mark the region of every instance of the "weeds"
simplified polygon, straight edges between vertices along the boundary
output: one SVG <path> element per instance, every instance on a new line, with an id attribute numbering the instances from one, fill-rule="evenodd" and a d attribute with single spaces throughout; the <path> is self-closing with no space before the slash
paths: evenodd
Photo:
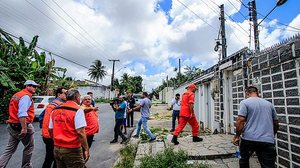
<path id="1" fill-rule="evenodd" d="M 164 151 L 155 155 L 146 156 L 143 158 L 141 160 L 140 168 L 208 168 L 209 166 L 205 164 L 201 163 L 203 164 L 194 163 L 196 164 L 188 164 L 188 162 L 187 162 L 189 158 L 187 153 L 181 150 L 177 152 L 176 152 L 171 148 L 166 148 Z"/>
<path id="2" fill-rule="evenodd" d="M 120 153 L 121 157 L 120 161 L 113 167 L 115 168 L 132 168 L 134 165 L 135 156 L 137 151 L 137 145 L 127 145 L 122 149 L 121 149 Z"/>

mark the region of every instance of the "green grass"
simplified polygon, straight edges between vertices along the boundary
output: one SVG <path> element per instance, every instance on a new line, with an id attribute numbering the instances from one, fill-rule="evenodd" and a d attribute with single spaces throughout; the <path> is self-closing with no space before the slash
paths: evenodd
<path id="1" fill-rule="evenodd" d="M 171 148 L 166 148 L 165 150 L 155 155 L 152 155 L 146 156 L 143 158 L 141 160 L 140 168 L 208 168 L 209 166 L 205 164 L 193 163 L 195 164 L 188 164 L 187 162 L 189 158 L 187 153 L 181 150 L 177 152 L 176 152 Z"/>
<path id="2" fill-rule="evenodd" d="M 113 167 L 115 168 L 133 168 L 134 164 L 135 157 L 137 150 L 137 145 L 126 145 L 125 147 L 121 149 L 120 153 L 121 157 L 120 161 Z"/>
<path id="3" fill-rule="evenodd" d="M 93 100 L 96 102 L 94 103 L 109 103 L 112 101 L 109 99 L 101 98 L 97 98 Z"/>

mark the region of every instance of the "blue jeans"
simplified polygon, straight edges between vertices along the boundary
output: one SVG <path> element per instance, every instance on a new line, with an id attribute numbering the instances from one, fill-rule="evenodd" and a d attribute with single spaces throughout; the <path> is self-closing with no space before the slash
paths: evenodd
<path id="1" fill-rule="evenodd" d="M 240 148 L 240 153 L 241 157 L 239 161 L 240 168 L 249 168 L 249 158 L 255 151 L 259 161 L 262 168 L 273 168 L 275 167 L 276 153 L 275 145 L 271 143 L 263 142 L 252 141 L 241 139 Z"/>
<path id="2" fill-rule="evenodd" d="M 139 136 L 141 128 L 141 125 L 143 125 L 143 128 L 146 132 L 151 138 L 152 139 L 156 138 L 155 137 L 151 132 L 148 127 L 147 124 L 147 122 L 149 118 L 147 117 L 141 117 L 138 123 L 138 126 L 136 135 Z"/>
<path id="3" fill-rule="evenodd" d="M 175 125 L 176 117 L 178 122 L 179 120 L 179 112 L 181 111 L 177 110 L 173 110 L 172 117 L 172 129 L 175 130 Z"/>

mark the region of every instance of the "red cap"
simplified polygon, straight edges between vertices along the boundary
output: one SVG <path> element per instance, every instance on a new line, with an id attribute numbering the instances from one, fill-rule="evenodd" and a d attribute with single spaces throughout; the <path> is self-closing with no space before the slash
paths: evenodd
<path id="1" fill-rule="evenodd" d="M 187 86 L 187 88 L 192 89 L 194 89 L 198 87 L 194 84 L 191 84 Z"/>

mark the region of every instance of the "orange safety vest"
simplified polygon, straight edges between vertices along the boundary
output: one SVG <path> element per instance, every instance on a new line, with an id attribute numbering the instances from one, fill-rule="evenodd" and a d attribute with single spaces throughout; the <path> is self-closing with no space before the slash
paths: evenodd
<path id="1" fill-rule="evenodd" d="M 189 91 L 185 92 L 182 96 L 181 105 L 180 112 L 180 116 L 187 117 L 189 117 L 191 114 L 190 108 L 190 104 L 194 104 L 194 99 L 195 93 L 191 92 L 192 91 Z"/>
<path id="2" fill-rule="evenodd" d="M 87 136 L 91 135 L 95 135 L 94 134 L 99 132 L 99 130 L 98 115 L 97 111 L 92 111 L 85 113 L 85 117 L 87 125 L 85 128 L 86 134 Z M 82 104 L 83 109 L 88 106 L 83 105 Z M 92 105 L 91 107 L 93 107 Z"/>
<path id="3" fill-rule="evenodd" d="M 78 111 L 79 107 L 76 102 L 71 101 L 67 101 L 58 107 L 53 110 L 52 113 L 51 117 L 53 124 L 53 135 L 54 145 L 57 146 L 67 148 L 79 148 L 81 147 L 81 143 L 78 137 L 75 126 L 75 121 L 74 121 L 77 110 Z"/>
<path id="4" fill-rule="evenodd" d="M 47 106 L 45 110 L 42 126 L 42 136 L 45 138 L 51 138 L 50 134 L 49 133 L 49 126 L 50 116 L 52 111 L 55 107 L 60 106 L 63 102 L 60 101 L 55 99 L 56 100 L 54 100 L 49 104 Z"/>
<path id="5" fill-rule="evenodd" d="M 32 123 L 34 119 L 34 104 L 32 98 L 32 93 L 25 89 L 22 90 L 13 95 L 10 101 L 9 108 L 9 119 L 6 121 L 9 123 L 16 123 L 14 124 L 20 123 L 18 115 L 18 111 L 19 107 L 18 107 L 20 99 L 25 95 L 28 95 L 30 98 L 32 103 L 27 111 L 28 116 L 26 118 L 26 123 Z"/>

